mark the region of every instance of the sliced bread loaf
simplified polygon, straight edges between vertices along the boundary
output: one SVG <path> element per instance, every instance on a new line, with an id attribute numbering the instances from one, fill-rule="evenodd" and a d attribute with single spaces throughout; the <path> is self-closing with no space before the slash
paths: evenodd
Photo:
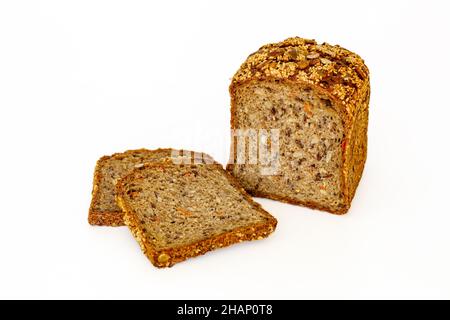
<path id="1" fill-rule="evenodd" d="M 219 164 L 178 165 L 168 162 L 149 164 L 135 170 L 117 183 L 117 202 L 124 212 L 124 219 L 146 255 L 156 267 L 169 267 L 188 258 L 200 255 L 214 249 L 227 246 L 241 241 L 262 239 L 274 231 L 277 221 L 257 204 Z"/>
<path id="2" fill-rule="evenodd" d="M 209 162 L 214 161 L 210 157 L 204 154 L 199 154 L 184 150 L 168 149 L 146 150 L 148 149 L 137 149 L 102 157 L 97 162 L 95 170 L 91 203 L 89 211 L 88 220 L 91 225 L 112 226 L 124 226 L 122 210 L 117 205 L 115 199 L 115 185 L 118 180 L 128 174 L 137 167 L 141 166 L 145 163 L 159 161 L 169 161 L 176 158 L 181 158 L 185 159 L 192 158 L 202 162 L 204 158 Z"/>
<path id="3" fill-rule="evenodd" d="M 362 174 L 366 158 L 367 148 L 368 111 L 370 91 L 368 69 L 359 56 L 343 48 L 326 44 L 318 44 L 313 40 L 298 38 L 291 38 L 279 43 L 266 45 L 247 58 L 233 78 L 230 86 L 231 104 L 231 126 L 234 131 L 232 146 L 233 153 L 227 168 L 239 181 L 250 194 L 324 210 L 339 214 L 347 213 Z M 238 138 L 248 139 L 242 133 L 252 129 L 256 135 L 264 130 L 276 133 L 277 150 L 269 157 L 259 154 L 259 162 L 239 161 L 239 153 L 246 150 L 238 150 Z M 269 165 L 277 168 L 275 174 L 269 174 L 263 169 Z"/>

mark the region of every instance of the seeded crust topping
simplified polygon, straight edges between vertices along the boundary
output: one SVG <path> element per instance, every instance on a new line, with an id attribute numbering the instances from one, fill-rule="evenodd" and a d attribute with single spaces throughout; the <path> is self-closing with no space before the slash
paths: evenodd
<path id="1" fill-rule="evenodd" d="M 314 40 L 293 37 L 278 43 L 264 45 L 257 51 L 249 56 L 234 76 L 230 88 L 230 92 L 238 84 L 254 79 L 263 80 L 273 79 L 278 80 L 291 80 L 295 82 L 300 82 L 321 88 L 330 94 L 343 108 L 345 119 L 351 121 L 357 113 L 357 107 L 369 88 L 369 70 L 360 56 L 339 46 L 335 46 L 325 43 L 319 44 Z"/>

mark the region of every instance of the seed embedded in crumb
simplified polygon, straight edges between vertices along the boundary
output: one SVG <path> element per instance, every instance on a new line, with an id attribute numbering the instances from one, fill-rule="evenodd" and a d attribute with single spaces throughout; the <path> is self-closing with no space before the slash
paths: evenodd
<path id="1" fill-rule="evenodd" d="M 193 214 L 193 212 L 187 209 L 179 207 L 179 208 L 176 209 L 182 216 L 187 217 L 191 217 Z"/>
<path id="2" fill-rule="evenodd" d="M 304 109 L 306 113 L 310 116 L 312 116 L 313 115 L 312 110 L 312 105 L 308 103 L 304 103 Z"/>

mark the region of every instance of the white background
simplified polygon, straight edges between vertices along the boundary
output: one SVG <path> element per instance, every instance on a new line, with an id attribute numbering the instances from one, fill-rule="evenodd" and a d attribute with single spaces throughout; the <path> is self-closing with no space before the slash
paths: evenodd
<path id="1" fill-rule="evenodd" d="M 450 298 L 449 129 L 450 27 L 448 1 L 222 1 L 11 1 L 0 1 L 0 195 L 1 203 L 0 242 L 0 298 L 255 298 Z M 147 260 L 126 228 L 89 227 L 87 219 L 94 165 L 99 156 L 134 148 L 176 147 L 208 152 L 224 164 L 228 157 L 229 104 L 228 87 L 231 77 L 247 56 L 265 43 L 280 41 L 290 36 L 300 36 L 341 45 L 360 54 L 371 70 L 372 97 L 370 106 L 369 153 L 365 171 L 350 212 L 344 217 L 261 199 L 256 199 L 279 220 L 277 231 L 268 239 L 222 249 L 163 270 L 156 269 Z"/>

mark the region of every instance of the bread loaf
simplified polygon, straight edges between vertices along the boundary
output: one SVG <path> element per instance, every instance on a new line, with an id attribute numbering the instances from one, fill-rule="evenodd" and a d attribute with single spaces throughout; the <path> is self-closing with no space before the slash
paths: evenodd
<path id="1" fill-rule="evenodd" d="M 233 174 L 250 194 L 323 210 L 338 214 L 346 213 L 349 208 L 362 174 L 366 158 L 367 147 L 368 111 L 370 93 L 369 72 L 363 60 L 357 55 L 341 47 L 300 38 L 290 38 L 282 42 L 265 45 L 248 57 L 234 76 L 230 85 L 231 105 L 231 126 L 233 130 L 232 155 L 227 169 Z M 268 158 L 261 154 L 261 145 L 258 150 L 259 161 L 256 163 L 249 161 L 249 156 L 244 157 L 244 163 L 239 163 L 238 153 L 243 151 L 238 148 L 239 133 L 246 130 L 278 134 L 268 138 L 268 146 L 277 142 L 277 151 Z M 263 170 L 262 160 L 271 161 L 271 165 L 277 168 L 276 172 L 269 174 Z M 258 134 L 260 140 L 265 136 Z M 249 148 L 248 140 L 245 145 Z"/>

